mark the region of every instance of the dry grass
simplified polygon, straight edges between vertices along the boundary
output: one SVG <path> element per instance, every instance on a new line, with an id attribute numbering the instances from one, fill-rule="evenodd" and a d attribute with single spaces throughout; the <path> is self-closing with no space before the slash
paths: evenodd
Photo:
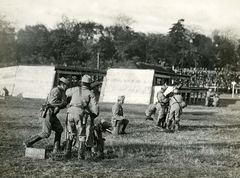
<path id="1" fill-rule="evenodd" d="M 23 99 L 9 98 L 5 101 L 0 101 L 0 156 L 1 160 L 0 169 L 0 176 L 5 178 L 10 177 L 42 177 L 46 178 L 55 177 L 83 177 L 96 178 L 107 177 L 111 178 L 136 177 L 140 178 L 151 177 L 181 178 L 192 177 L 240 177 L 240 118 L 240 102 L 235 100 L 225 100 L 221 108 L 206 108 L 202 106 L 188 106 L 184 111 L 181 122 L 181 131 L 170 133 L 160 131 L 155 127 L 153 122 L 144 120 L 144 112 L 147 106 L 145 105 L 124 105 L 125 115 L 129 118 L 130 122 L 127 130 L 128 134 L 121 136 L 114 136 L 108 133 L 104 133 L 106 148 L 106 159 L 99 161 L 78 161 L 75 157 L 70 161 L 66 162 L 59 160 L 55 160 L 50 157 L 44 160 L 36 160 L 24 157 L 25 149 L 22 145 L 23 140 L 40 131 L 41 126 L 36 116 L 39 108 L 43 100 Z M 101 112 L 99 119 L 104 118 L 110 121 L 111 115 L 111 108 L 112 104 L 100 104 Z M 38 142 L 34 147 L 51 149 L 54 134 L 49 138 Z M 62 119 L 63 125 L 66 110 L 62 110 L 58 117 Z"/>

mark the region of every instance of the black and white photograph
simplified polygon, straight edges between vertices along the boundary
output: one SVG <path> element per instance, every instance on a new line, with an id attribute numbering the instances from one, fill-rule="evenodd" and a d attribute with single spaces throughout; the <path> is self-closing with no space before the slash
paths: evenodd
<path id="1" fill-rule="evenodd" d="M 5 178 L 240 178 L 240 0 L 70 0 L 0 0 L 0 170 L 0 177 Z"/>

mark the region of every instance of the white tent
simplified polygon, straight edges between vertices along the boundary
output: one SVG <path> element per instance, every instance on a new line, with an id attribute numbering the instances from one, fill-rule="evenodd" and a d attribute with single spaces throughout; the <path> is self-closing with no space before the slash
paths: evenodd
<path id="1" fill-rule="evenodd" d="M 125 101 L 125 103 L 136 104 L 150 104 L 153 88 L 154 70 L 129 69 L 109 69 L 107 72 L 106 78 L 103 82 L 101 94 L 100 98 L 100 102 L 116 102 L 119 95 L 124 95 L 126 96 Z"/>
<path id="2" fill-rule="evenodd" d="M 10 95 L 14 96 L 18 96 L 21 95 L 21 97 L 26 98 L 37 98 L 42 99 L 46 98 L 53 85 L 55 74 L 55 67 L 53 66 L 16 66 L 12 67 L 0 68 L 0 87 L 6 87 L 8 90 Z"/>

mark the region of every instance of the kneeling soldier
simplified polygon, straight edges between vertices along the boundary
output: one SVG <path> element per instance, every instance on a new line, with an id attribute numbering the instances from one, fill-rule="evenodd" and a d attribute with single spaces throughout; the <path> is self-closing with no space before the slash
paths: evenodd
<path id="1" fill-rule="evenodd" d="M 93 156 L 96 158 L 104 159 L 104 144 L 105 138 L 103 138 L 102 133 L 105 132 L 111 128 L 111 124 L 104 120 L 101 120 L 100 123 L 96 124 L 95 124 L 92 135 L 93 133 L 94 147 L 92 149 Z M 88 135 L 87 136 L 88 138 Z"/>
<path id="2" fill-rule="evenodd" d="M 124 102 L 125 98 L 124 94 L 123 96 L 118 96 L 118 101 L 113 105 L 112 110 L 113 115 L 112 120 L 113 134 L 126 134 L 125 130 L 129 122 L 129 120 L 124 118 L 123 114 L 123 110 L 122 106 Z"/>

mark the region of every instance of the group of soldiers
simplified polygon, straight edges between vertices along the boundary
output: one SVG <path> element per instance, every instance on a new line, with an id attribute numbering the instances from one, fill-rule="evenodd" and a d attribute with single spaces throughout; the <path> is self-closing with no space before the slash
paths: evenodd
<path id="1" fill-rule="evenodd" d="M 160 91 L 157 94 L 157 102 L 152 104 L 150 104 L 145 113 L 146 113 L 146 120 L 150 120 L 155 121 L 157 127 L 161 127 L 159 128 L 164 129 L 178 130 L 180 125 L 179 123 L 180 121 L 180 117 L 182 113 L 182 109 L 186 107 L 187 106 L 182 96 L 179 92 L 179 88 L 180 89 L 182 85 L 180 84 L 172 88 L 169 88 L 165 86 L 161 87 Z M 157 114 L 157 117 L 154 116 Z"/>
<path id="2" fill-rule="evenodd" d="M 82 160 L 95 157 L 96 158 L 104 158 L 104 143 L 105 139 L 102 137 L 102 133 L 107 131 L 114 134 L 124 134 L 129 121 L 123 116 L 123 110 L 122 105 L 125 99 L 125 96 L 119 96 L 117 102 L 113 105 L 112 110 L 113 115 L 112 120 L 112 124 L 103 119 L 98 122 L 94 122 L 95 118 L 97 118 L 99 114 L 98 97 L 98 86 L 102 83 L 98 82 L 92 82 L 92 78 L 88 75 L 84 75 L 79 83 L 76 77 L 72 79 L 70 88 L 70 80 L 62 77 L 59 80 L 58 86 L 53 88 L 50 92 L 40 110 L 39 117 L 42 123 L 42 131 L 24 142 L 25 147 L 32 147 L 32 145 L 42 139 L 47 138 L 51 135 L 51 130 L 55 131 L 53 154 L 57 153 L 64 148 L 64 156 L 66 160 L 71 159 L 72 155 L 72 149 L 76 147 L 78 150 L 78 159 Z M 60 110 L 66 108 L 67 106 L 67 112 L 65 126 L 65 130 L 57 116 Z M 61 147 L 61 139 L 63 131 L 65 131 L 65 140 Z"/>
<path id="3" fill-rule="evenodd" d="M 92 78 L 88 75 L 83 75 L 80 83 L 76 77 L 71 80 L 61 77 L 59 80 L 58 86 L 53 88 L 48 95 L 39 112 L 39 117 L 42 123 L 42 131 L 24 142 L 25 147 L 32 147 L 33 144 L 41 140 L 50 136 L 52 130 L 55 132 L 54 145 L 52 153 L 55 154 L 64 149 L 64 156 L 66 160 L 71 159 L 72 155 L 72 148 L 78 148 L 78 159 L 82 160 L 94 157 L 104 159 L 104 140 L 102 133 L 107 131 L 113 134 L 126 134 L 125 130 L 129 122 L 129 120 L 124 117 L 122 104 L 123 106 L 125 98 L 125 95 L 118 96 L 117 101 L 112 107 L 112 114 L 111 123 L 103 119 L 95 121 L 99 114 L 98 98 L 100 93 L 99 88 L 101 83 L 96 81 L 92 83 Z M 157 94 L 157 102 L 149 105 L 145 113 L 146 115 L 146 120 L 150 120 L 155 121 L 156 126 L 161 129 L 174 130 L 178 130 L 180 125 L 179 124 L 182 111 L 187 105 L 179 91 L 183 84 L 180 84 L 173 87 L 162 86 L 160 90 Z M 206 95 L 206 106 L 218 106 L 219 102 L 219 98 L 217 94 L 213 92 L 210 88 Z M 64 129 L 57 115 L 60 110 L 66 108 L 67 108 L 66 120 Z M 65 140 L 61 147 L 61 139 L 63 131 L 65 134 Z"/>

